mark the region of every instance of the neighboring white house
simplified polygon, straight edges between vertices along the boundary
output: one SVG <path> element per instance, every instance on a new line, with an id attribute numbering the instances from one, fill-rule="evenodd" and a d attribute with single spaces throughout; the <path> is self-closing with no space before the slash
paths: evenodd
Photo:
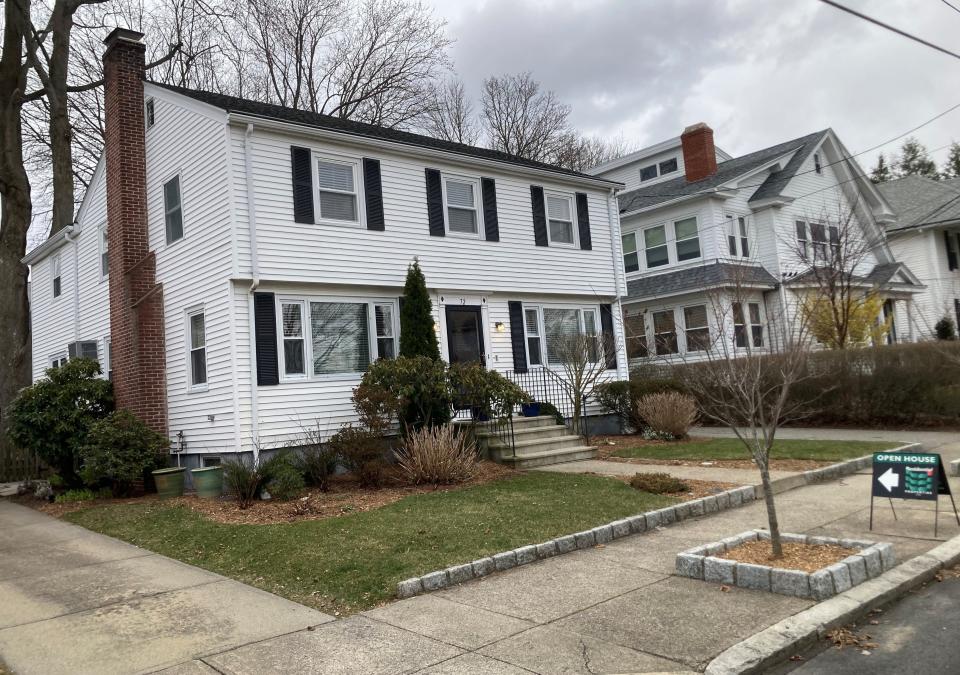
<path id="1" fill-rule="evenodd" d="M 884 239 L 884 225 L 894 221 L 893 211 L 830 129 L 734 158 L 715 149 L 712 129 L 700 124 L 687 128 L 681 137 L 632 155 L 627 162 L 603 164 L 590 172 L 635 186 L 619 195 L 622 233 L 622 253 L 628 292 L 623 300 L 629 360 L 633 367 L 654 358 L 679 354 L 693 358 L 720 337 L 739 347 L 766 348 L 771 338 L 771 321 L 778 321 L 776 334 L 796 317 L 798 294 L 805 288 L 804 275 L 816 255 L 836 241 L 839 218 L 852 212 L 870 250 L 853 272 L 864 289 L 881 287 L 886 301 L 884 312 L 895 316 L 890 340 L 911 340 L 920 337 L 911 302 L 921 284 L 906 266 L 896 261 Z M 799 252 L 804 246 L 811 254 L 806 261 Z M 648 168 L 656 162 L 657 176 Z"/>
<path id="2" fill-rule="evenodd" d="M 897 214 L 896 221 L 887 225 L 888 242 L 896 257 L 917 271 L 926 289 L 915 297 L 920 337 L 933 338 L 935 324 L 944 317 L 954 320 L 955 326 L 960 326 L 960 178 L 938 181 L 918 176 L 909 176 L 877 186 Z"/>
<path id="3" fill-rule="evenodd" d="M 478 360 L 503 373 L 539 368 L 556 369 L 555 338 L 570 331 L 593 333 L 623 345 L 620 297 L 626 289 L 619 262 L 618 182 L 520 159 L 498 152 L 236 98 L 143 82 L 142 35 L 119 29 L 108 38 L 105 58 L 107 148 L 73 224 L 31 252 L 34 379 L 72 355 L 96 356 L 113 376 L 119 402 L 163 429 L 191 461 L 251 449 L 256 439 L 268 446 L 295 442 L 305 426 L 319 424 L 331 432 L 354 418 L 350 395 L 370 361 L 394 356 L 398 350 L 399 304 L 408 265 L 417 257 L 430 287 L 443 359 L 450 361 Z M 624 356 L 607 361 L 611 378 L 627 376 Z"/>

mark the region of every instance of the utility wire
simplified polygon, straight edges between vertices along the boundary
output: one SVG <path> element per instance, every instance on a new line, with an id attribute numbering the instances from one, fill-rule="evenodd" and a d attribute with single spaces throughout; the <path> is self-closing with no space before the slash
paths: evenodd
<path id="1" fill-rule="evenodd" d="M 946 54 L 955 58 L 960 59 L 960 54 L 944 48 L 896 27 L 852 9 L 832 0 L 819 0 L 822 2 L 856 17 L 869 22 L 940 52 Z M 952 6 L 948 1 L 948 5 Z"/>
<path id="2" fill-rule="evenodd" d="M 953 4 L 948 0 L 941 0 L 943 3 L 955 11 L 959 13 L 960 13 L 960 8 Z"/>

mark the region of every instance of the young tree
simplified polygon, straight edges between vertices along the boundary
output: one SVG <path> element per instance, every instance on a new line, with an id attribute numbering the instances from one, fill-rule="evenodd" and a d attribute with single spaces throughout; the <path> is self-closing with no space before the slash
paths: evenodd
<path id="1" fill-rule="evenodd" d="M 955 178 L 960 178 L 960 142 L 955 141 L 950 145 L 948 157 L 945 163 L 942 175 L 944 179 Z"/>
<path id="2" fill-rule="evenodd" d="M 572 131 L 562 139 L 558 153 L 553 162 L 565 168 L 582 172 L 600 164 L 622 156 L 632 151 L 633 147 L 621 137 L 609 139 L 593 136 L 580 136 Z"/>
<path id="3" fill-rule="evenodd" d="M 482 120 L 491 148 L 536 161 L 550 162 L 555 160 L 570 132 L 569 120 L 570 107 L 560 102 L 553 91 L 542 92 L 539 83 L 528 72 L 514 75 L 493 76 L 485 79 L 481 99 Z"/>
<path id="4" fill-rule="evenodd" d="M 883 183 L 889 181 L 893 176 L 890 167 L 887 163 L 883 153 L 880 153 L 876 165 L 871 172 L 870 177 L 871 182 L 875 184 Z"/>
<path id="5" fill-rule="evenodd" d="M 613 346 L 605 347 L 600 337 L 595 334 L 586 334 L 577 332 L 567 334 L 555 341 L 551 347 L 556 358 L 560 363 L 563 373 L 562 386 L 572 411 L 572 428 L 574 432 L 588 438 L 590 434 L 583 423 L 586 403 L 596 387 L 601 381 L 607 370 L 605 354 L 609 353 Z"/>
<path id="6" fill-rule="evenodd" d="M 929 157 L 926 147 L 913 137 L 908 137 L 902 145 L 900 155 L 896 164 L 896 173 L 897 177 L 917 175 L 933 179 L 940 179 L 935 162 Z"/>
<path id="7" fill-rule="evenodd" d="M 400 314 L 401 333 L 400 338 L 400 356 L 409 357 L 425 356 L 434 360 L 440 360 L 440 352 L 435 328 L 431 301 L 426 285 L 425 278 L 416 259 L 408 268 Z"/>

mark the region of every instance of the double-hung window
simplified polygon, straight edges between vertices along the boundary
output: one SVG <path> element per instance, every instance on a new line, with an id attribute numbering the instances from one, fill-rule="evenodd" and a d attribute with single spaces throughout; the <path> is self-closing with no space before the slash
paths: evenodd
<path id="1" fill-rule="evenodd" d="M 727 226 L 727 234 L 729 255 L 733 257 L 738 257 L 749 258 L 750 252 L 748 237 L 748 229 L 746 216 L 738 215 L 740 216 L 726 214 Z"/>
<path id="2" fill-rule="evenodd" d="M 164 200 L 164 209 L 166 236 L 166 243 L 170 244 L 183 238 L 184 233 L 183 225 L 181 191 L 180 180 L 179 176 L 174 176 L 163 185 Z"/>
<path id="3" fill-rule="evenodd" d="M 827 253 L 827 245 L 826 230 L 824 224 L 820 223 L 810 223 L 810 232 L 813 245 L 813 250 L 814 260 L 824 262 L 828 260 Z"/>
<path id="4" fill-rule="evenodd" d="M 461 178 L 448 177 L 444 181 L 444 192 L 447 230 L 449 234 L 459 234 L 477 236 L 479 232 L 480 213 L 478 207 L 478 185 L 477 181 Z"/>
<path id="5" fill-rule="evenodd" d="M 561 366 L 580 355 L 582 348 L 587 348 L 591 362 L 597 362 L 600 358 L 597 328 L 598 324 L 596 310 L 591 308 L 570 308 L 544 307 L 542 311 L 543 317 L 543 333 L 545 337 L 547 356 L 547 364 L 553 366 Z"/>
<path id="6" fill-rule="evenodd" d="M 809 257 L 809 240 L 806 222 L 797 220 L 795 224 L 796 230 L 797 249 L 803 261 L 807 261 Z"/>
<path id="7" fill-rule="evenodd" d="M 653 268 L 669 264 L 669 255 L 666 237 L 666 227 L 662 225 L 646 228 L 643 232 L 645 250 L 646 268 Z"/>
<path id="8" fill-rule="evenodd" d="M 380 303 L 374 305 L 374 319 L 376 335 L 377 358 L 388 359 L 393 359 L 396 355 L 396 344 L 394 314 L 394 307 L 392 303 Z"/>
<path id="9" fill-rule="evenodd" d="M 542 337 L 540 328 L 539 311 L 536 307 L 524 308 L 524 321 L 527 351 L 527 357 L 528 365 L 533 366 L 539 366 L 543 365 L 543 360 Z"/>
<path id="10" fill-rule="evenodd" d="M 747 348 L 751 346 L 755 348 L 762 348 L 764 345 L 763 328 L 759 303 L 748 303 L 746 316 L 741 302 L 735 302 L 732 306 L 734 329 L 734 343 L 737 348 Z"/>
<path id="11" fill-rule="evenodd" d="M 291 302 L 281 302 L 281 312 L 284 376 L 288 378 L 302 377 L 306 375 L 306 344 L 304 328 L 304 304 L 298 300 Z"/>
<path id="12" fill-rule="evenodd" d="M 52 288 L 52 294 L 54 298 L 59 297 L 62 292 L 62 269 L 61 256 L 58 254 L 52 258 L 51 266 Z"/>
<path id="13" fill-rule="evenodd" d="M 649 357 L 649 351 L 646 333 L 645 316 L 641 312 L 640 314 L 629 315 L 625 316 L 624 323 L 626 342 L 627 359 L 644 358 Z"/>
<path id="14" fill-rule="evenodd" d="M 357 192 L 358 176 L 358 162 L 321 157 L 317 159 L 317 188 L 320 220 L 349 224 L 360 224 L 359 204 Z"/>
<path id="15" fill-rule="evenodd" d="M 655 344 L 655 354 L 660 355 L 675 354 L 679 352 L 678 345 L 676 323 L 674 312 L 672 308 L 671 309 L 655 312 L 653 313 L 653 317 Z"/>
<path id="16" fill-rule="evenodd" d="M 62 353 L 50 357 L 49 362 L 51 368 L 58 368 L 64 365 L 68 362 L 68 356 Z"/>
<path id="17" fill-rule="evenodd" d="M 623 256 L 625 272 L 629 273 L 639 271 L 640 267 L 637 246 L 637 236 L 635 232 L 633 232 L 622 235 Z"/>
<path id="18" fill-rule="evenodd" d="M 674 222 L 674 226 L 676 246 L 677 260 L 682 261 L 699 258 L 701 255 L 697 221 L 696 217 L 692 217 Z"/>
<path id="19" fill-rule="evenodd" d="M 207 360 L 206 353 L 205 320 L 204 311 L 201 309 L 188 313 L 189 366 L 189 378 L 190 388 L 204 388 L 207 383 Z"/>
<path id="20" fill-rule="evenodd" d="M 827 227 L 829 245 L 830 247 L 830 259 L 834 261 L 840 261 L 840 250 L 841 246 L 840 237 L 839 226 L 831 225 Z"/>
<path id="21" fill-rule="evenodd" d="M 710 346 L 710 334 L 709 330 L 707 309 L 705 305 L 698 305 L 683 308 L 686 346 L 687 352 L 708 350 Z"/>
<path id="22" fill-rule="evenodd" d="M 107 277 L 109 272 L 108 245 L 109 246 L 107 235 L 107 225 L 105 224 L 100 227 L 99 239 L 100 269 L 101 278 Z"/>
<path id="23" fill-rule="evenodd" d="M 548 223 L 549 244 L 554 245 L 575 245 L 576 243 L 574 227 L 572 197 L 568 195 L 547 193 L 546 198 L 546 207 Z"/>

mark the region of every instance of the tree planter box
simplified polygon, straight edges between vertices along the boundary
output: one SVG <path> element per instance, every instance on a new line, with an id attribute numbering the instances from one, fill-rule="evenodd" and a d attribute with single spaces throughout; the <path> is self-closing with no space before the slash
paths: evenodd
<path id="1" fill-rule="evenodd" d="M 841 593 L 869 579 L 875 578 L 895 565 L 893 544 L 793 534 L 781 534 L 783 543 L 799 543 L 813 545 L 836 545 L 859 550 L 859 552 L 831 565 L 811 573 L 762 565 L 743 563 L 716 556 L 750 541 L 769 540 L 769 532 L 762 530 L 753 530 L 726 539 L 682 552 L 676 556 L 676 572 L 681 576 L 750 589 L 766 591 L 820 601 Z"/>

